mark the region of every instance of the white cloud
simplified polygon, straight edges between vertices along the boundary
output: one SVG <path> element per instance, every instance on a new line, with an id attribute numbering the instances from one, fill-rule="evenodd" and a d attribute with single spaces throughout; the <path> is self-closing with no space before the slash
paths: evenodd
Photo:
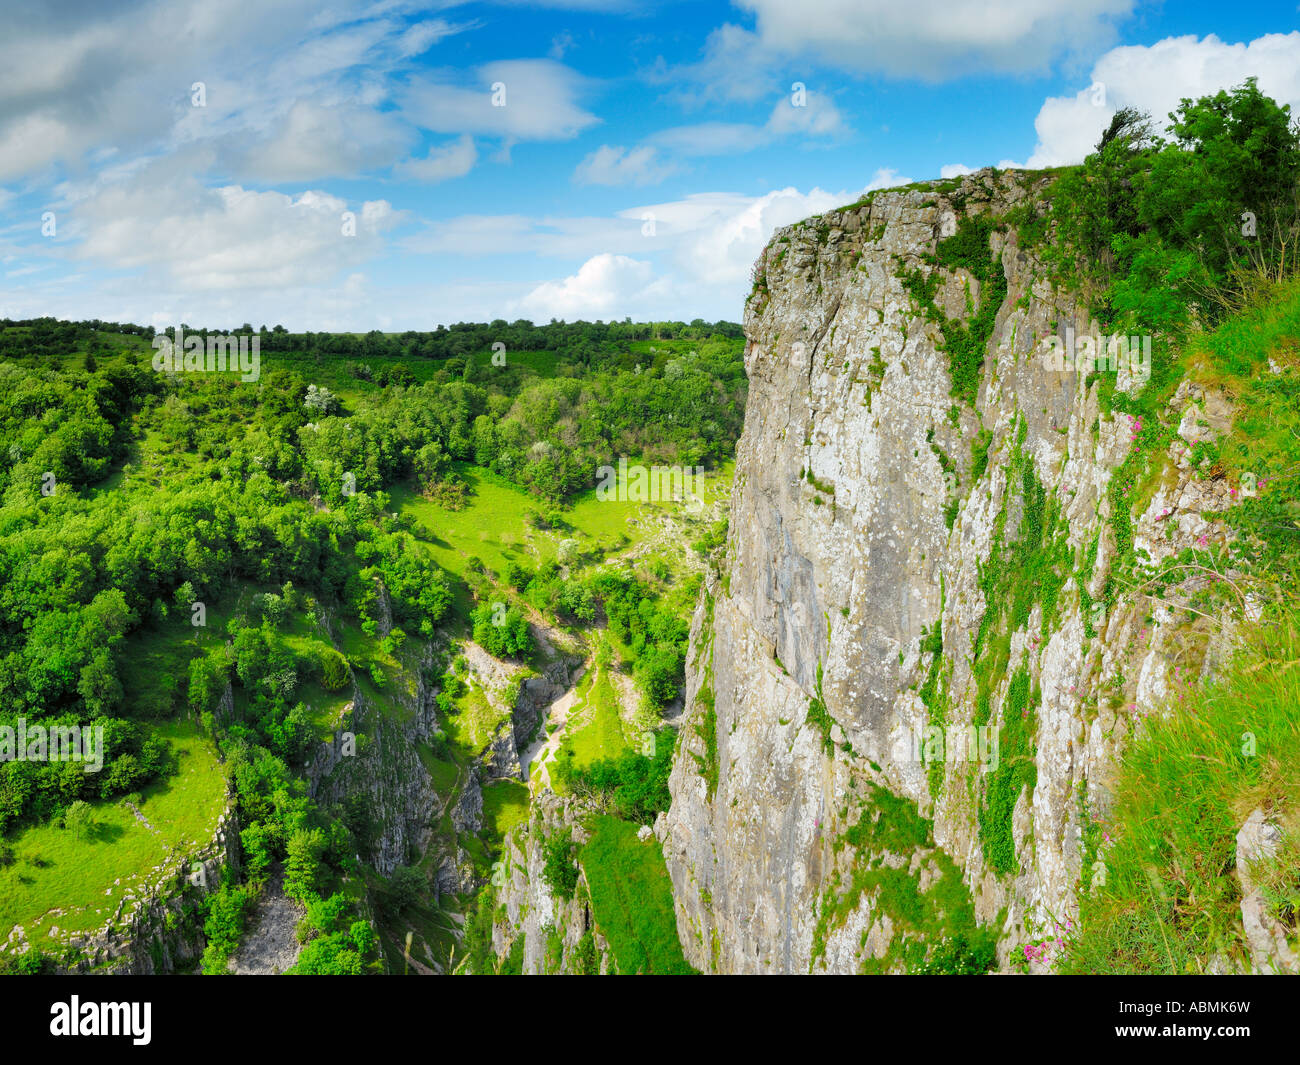
<path id="1" fill-rule="evenodd" d="M 629 207 L 614 217 L 463 216 L 430 226 L 402 244 L 407 252 L 431 254 L 434 264 L 454 255 L 456 276 L 433 286 L 425 281 L 374 284 L 361 271 L 384 247 L 384 236 L 401 218 L 382 200 L 356 207 L 358 236 L 343 239 L 338 228 L 345 202 L 315 191 L 294 197 L 239 188 L 205 189 L 176 164 L 160 165 L 134 180 L 83 190 L 76 209 L 78 243 L 50 255 L 74 255 L 88 264 L 123 266 L 130 274 L 104 278 L 69 275 L 0 292 L 0 313 L 19 318 L 46 313 L 136 322 L 226 324 L 279 322 L 296 329 L 430 328 L 437 323 L 523 316 L 533 318 L 735 319 L 742 308 L 751 263 L 776 228 L 859 198 L 862 191 L 783 188 L 758 197 L 717 191 Z M 560 257 L 573 263 L 549 281 L 518 276 L 523 256 Z M 908 180 L 884 167 L 875 173 L 868 187 L 884 187 Z M 468 267 L 474 256 L 494 256 L 503 264 L 473 272 Z"/>
<path id="2" fill-rule="evenodd" d="M 901 175 L 895 170 L 891 168 L 879 168 L 862 191 L 864 193 L 881 189 L 892 188 L 912 183 L 914 179 L 910 177 Z"/>
<path id="3" fill-rule="evenodd" d="M 388 202 L 379 200 L 356 205 L 320 192 L 308 191 L 294 197 L 279 192 L 250 190 L 237 185 L 208 189 L 173 165 L 162 165 L 130 181 L 98 189 L 76 206 L 74 221 L 76 242 L 70 253 L 79 260 L 102 267 L 142 271 L 134 282 L 184 293 L 212 289 L 233 292 L 327 283 L 383 250 L 382 234 L 400 220 Z M 345 235 L 346 211 L 354 216 L 355 236 Z"/>
<path id="4" fill-rule="evenodd" d="M 582 264 L 577 273 L 558 281 L 548 281 L 537 286 L 516 304 L 517 312 L 534 315 L 539 320 L 560 319 L 623 317 L 623 308 L 631 308 L 652 296 L 656 284 L 653 268 L 650 263 L 623 256 L 605 253 L 594 256 Z"/>
<path id="5" fill-rule="evenodd" d="M 841 135 L 847 130 L 843 117 L 829 97 L 822 93 L 805 89 L 800 95 L 798 103 L 794 93 L 778 102 L 774 107 L 765 128 L 773 136 L 800 134 L 817 137 L 829 137 Z"/>
<path id="6" fill-rule="evenodd" d="M 681 280 L 693 287 L 701 286 L 730 292 L 738 308 L 751 265 L 775 229 L 853 200 L 853 193 L 832 193 L 816 188 L 805 194 L 790 186 L 756 197 L 730 193 L 698 193 L 680 200 L 634 208 L 621 213 L 627 219 L 654 219 L 654 236 L 651 243 L 668 253 Z"/>
<path id="7" fill-rule="evenodd" d="M 572 69 L 552 60 L 502 60 L 481 66 L 476 72 L 479 86 L 472 88 L 417 77 L 403 94 L 403 113 L 419 126 L 432 131 L 496 136 L 511 140 L 567 140 L 600 120 L 577 103 L 586 81 Z M 501 93 L 492 86 L 502 86 Z M 503 104 L 494 104 L 494 97 Z"/>
<path id="8" fill-rule="evenodd" d="M 398 165 L 396 171 L 398 175 L 430 183 L 434 183 L 464 175 L 470 171 L 476 163 L 478 155 L 473 139 L 468 135 L 464 135 L 457 140 L 446 145 L 432 148 L 424 159 L 413 159 Z"/>
<path id="9" fill-rule="evenodd" d="M 674 171 L 674 165 L 661 161 L 655 148 L 645 145 L 631 149 L 620 146 L 603 145 L 585 157 L 575 170 L 574 179 L 580 183 L 615 186 L 624 185 L 644 185 L 658 183 Z"/>
<path id="10" fill-rule="evenodd" d="M 650 138 L 651 142 L 683 155 L 694 156 L 730 155 L 749 151 L 772 143 L 784 137 L 832 138 L 848 133 L 848 128 L 834 103 L 823 94 L 805 90 L 802 103 L 796 105 L 791 98 L 784 97 L 775 104 L 766 122 L 762 126 L 745 123 L 706 122 L 660 130 Z"/>
<path id="11" fill-rule="evenodd" d="M 466 27 L 453 25 L 442 19 L 433 19 L 414 24 L 402 33 L 397 43 L 396 52 L 405 59 L 421 54 L 434 44 L 449 36 L 462 31 Z"/>
<path id="12" fill-rule="evenodd" d="M 941 166 L 940 173 L 940 177 L 944 179 L 948 179 L 973 173 L 974 169 L 960 163 L 954 163 Z"/>
<path id="13" fill-rule="evenodd" d="M 391 115 L 339 102 L 326 107 L 313 101 L 298 100 L 260 142 L 245 149 L 236 149 L 234 166 L 236 172 L 247 178 L 272 183 L 311 181 L 327 177 L 354 177 L 368 170 L 386 169 L 405 153 L 414 137 L 414 132 Z"/>
<path id="14" fill-rule="evenodd" d="M 815 188 L 806 193 L 790 187 L 755 196 L 724 192 L 697 193 L 680 199 L 629 207 L 613 218 L 587 217 L 531 219 L 520 215 L 466 216 L 435 224 L 403 243 L 407 250 L 421 253 L 520 257 L 525 254 L 576 259 L 581 263 L 576 271 L 532 286 L 526 293 L 483 313 L 487 318 L 523 314 L 542 320 L 552 317 L 635 317 L 643 320 L 702 316 L 711 320 L 737 316 L 743 304 L 751 264 L 776 228 L 860 198 L 861 191 L 831 192 Z M 886 187 L 908 181 L 890 169 L 877 170 L 869 187 Z"/>
<path id="15" fill-rule="evenodd" d="M 1116 110 L 1127 105 L 1149 113 L 1161 126 L 1183 98 L 1195 98 L 1240 84 L 1249 76 L 1257 76 L 1261 90 L 1281 102 L 1300 110 L 1300 30 L 1287 34 L 1270 34 L 1247 43 L 1227 43 L 1212 35 L 1199 39 L 1193 35 L 1164 39 L 1151 46 L 1122 46 L 1105 53 L 1095 64 L 1089 86 L 1072 96 L 1047 98 L 1036 118 L 1037 146 L 1025 164 L 1004 161 L 999 165 L 1039 168 L 1080 162 L 1093 148 Z"/>
<path id="16" fill-rule="evenodd" d="M 983 71 L 1021 72 L 1047 69 L 1054 59 L 1065 53 L 1081 53 L 1114 39 L 1113 22 L 1132 14 L 1135 0 L 996 0 L 983 4 L 955 4 L 948 0 L 811 0 L 735 0 L 757 18 L 753 46 L 767 53 L 811 56 L 846 70 L 939 81 Z M 733 38 L 730 43 L 735 54 L 743 54 L 742 42 Z"/>
<path id="17" fill-rule="evenodd" d="M 222 0 L 140 0 L 125 4 L 50 4 L 27 0 L 10 0 L 0 54 L 0 180 L 36 176 L 60 164 L 74 170 L 107 146 L 123 156 L 170 151 L 201 142 L 220 146 L 224 172 L 245 179 L 297 180 L 354 173 L 370 159 L 370 169 L 390 164 L 402 150 L 396 143 L 414 133 L 403 116 L 390 110 L 392 87 L 413 56 L 470 27 L 436 19 L 407 26 L 402 5 L 339 0 L 323 8 L 316 0 Z M 206 106 L 192 106 L 191 85 L 203 82 Z"/>
<path id="18" fill-rule="evenodd" d="M 956 4 L 949 0 L 798 0 L 733 0 L 756 17 L 753 31 L 729 22 L 712 31 L 699 62 L 673 67 L 661 64 L 647 74 L 648 80 L 665 86 L 669 97 L 688 105 L 700 106 L 720 100 L 755 101 L 770 92 L 777 78 L 790 76 L 793 61 L 826 64 L 849 72 L 937 82 L 978 73 L 1046 72 L 1058 58 L 1092 55 L 1115 39 L 1114 23 L 1131 15 L 1137 0 L 992 0 L 985 4 Z"/>

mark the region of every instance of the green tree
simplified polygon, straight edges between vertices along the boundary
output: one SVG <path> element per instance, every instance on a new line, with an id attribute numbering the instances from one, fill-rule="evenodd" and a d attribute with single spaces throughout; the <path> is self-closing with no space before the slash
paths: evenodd
<path id="1" fill-rule="evenodd" d="M 77 800 L 70 805 L 64 815 L 64 821 L 65 827 L 73 831 L 75 839 L 79 841 L 93 828 L 94 822 L 92 809 L 88 803 L 82 800 Z"/>

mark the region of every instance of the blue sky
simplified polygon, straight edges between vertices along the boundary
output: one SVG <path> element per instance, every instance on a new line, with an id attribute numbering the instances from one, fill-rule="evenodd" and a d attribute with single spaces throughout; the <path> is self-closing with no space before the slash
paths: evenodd
<path id="1" fill-rule="evenodd" d="M 737 0 L 733 3 L 607 2 L 420 4 L 391 0 L 175 0 L 108 4 L 7 2 L 0 26 L 0 317 L 64 317 L 230 326 L 282 323 L 292 329 L 420 329 L 461 320 L 580 318 L 740 318 L 750 264 L 775 227 L 857 198 L 864 190 L 989 165 L 1053 165 L 1079 161 L 1117 106 L 1132 104 L 1162 117 L 1178 100 L 1258 77 L 1264 89 L 1300 111 L 1300 15 L 1294 2 L 1242 4 L 1124 0 L 997 0 L 983 5 L 922 0 Z"/>

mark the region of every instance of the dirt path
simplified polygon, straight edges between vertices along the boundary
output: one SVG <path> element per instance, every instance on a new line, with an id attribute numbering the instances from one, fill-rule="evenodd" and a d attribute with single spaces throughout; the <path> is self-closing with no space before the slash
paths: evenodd
<path id="1" fill-rule="evenodd" d="M 559 748 L 570 713 L 577 701 L 577 686 L 589 667 L 584 664 L 575 674 L 572 686 L 549 705 L 543 717 L 542 725 L 534 742 L 520 757 L 522 771 L 531 791 L 535 789 L 531 774 L 531 765 L 540 758 L 542 769 L 539 786 L 551 787 L 548 769 L 544 762 Z"/>

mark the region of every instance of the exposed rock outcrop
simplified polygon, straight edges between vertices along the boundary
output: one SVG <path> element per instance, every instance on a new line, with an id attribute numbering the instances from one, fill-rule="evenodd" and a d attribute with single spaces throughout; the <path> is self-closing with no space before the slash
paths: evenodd
<path id="1" fill-rule="evenodd" d="M 426 648 L 409 690 L 393 692 L 381 707 L 354 682 L 352 699 L 330 741 L 321 745 L 309 769 L 312 797 L 323 803 L 341 803 L 351 795 L 364 795 L 374 830 L 370 860 L 380 873 L 387 876 L 399 865 L 409 864 L 425 851 L 432 834 L 432 815 L 441 805 L 432 779 L 420 758 L 419 749 L 437 730 L 435 690 L 426 677 L 435 652 L 431 644 Z"/>
<path id="2" fill-rule="evenodd" d="M 1256 973 L 1300 973 L 1300 956 L 1289 946 L 1285 929 L 1269 914 L 1265 894 L 1255 880 L 1252 867 L 1255 863 L 1275 857 L 1282 842 L 1282 833 L 1278 825 L 1268 820 L 1263 810 L 1255 809 L 1237 834 L 1236 869 L 1242 892 L 1241 911 L 1244 930 L 1253 969 Z"/>
<path id="3" fill-rule="evenodd" d="M 997 926 L 1001 964 L 1041 926 L 1070 919 L 1085 860 L 1086 819 L 1105 816 L 1107 768 L 1141 718 L 1176 695 L 1179 681 L 1211 670 L 1220 638 L 1179 610 L 1200 579 L 1171 583 L 1160 598 L 1102 594 L 1111 565 L 1123 549 L 1160 560 L 1216 532 L 1201 514 L 1225 505 L 1227 488 L 1193 466 L 1185 440 L 1225 422 L 1221 400 L 1183 388 L 1173 400 L 1188 432 L 1172 444 L 1154 494 L 1133 516 L 1116 514 L 1112 481 L 1140 426 L 1102 411 L 1097 378 L 1046 367 L 1037 347 L 1045 337 L 1095 331 L 1081 309 L 1053 289 L 1013 223 L 994 225 L 982 236 L 996 263 L 983 282 L 966 266 L 939 265 L 938 241 L 977 219 L 1000 218 L 1040 200 L 1046 178 L 984 170 L 956 181 L 891 192 L 778 231 L 763 254 L 745 320 L 750 393 L 737 458 L 726 563 L 695 611 L 689 655 L 683 749 L 671 775 L 672 807 L 661 828 L 687 958 L 700 969 L 725 972 L 854 971 L 885 955 L 878 891 L 847 897 L 844 838 L 871 784 L 907 798 L 933 822 L 934 841 L 958 866 L 981 923 Z M 1039 536 L 1064 574 L 1001 601 L 1030 533 Z M 954 397 L 954 367 L 963 337 L 981 337 L 988 334 L 969 397 Z M 1115 387 L 1140 386 L 1124 366 Z"/>
<path id="4" fill-rule="evenodd" d="M 545 842 L 558 832 L 568 831 L 576 848 L 588 841 L 578 809 L 569 801 L 543 791 L 534 800 L 530 822 L 517 828 L 508 836 L 493 878 L 496 918 L 493 923 L 493 951 L 499 960 L 515 953 L 524 974 L 604 974 L 609 968 L 608 950 L 593 921 L 586 882 L 580 874 L 573 899 L 559 899 L 546 880 Z"/>

